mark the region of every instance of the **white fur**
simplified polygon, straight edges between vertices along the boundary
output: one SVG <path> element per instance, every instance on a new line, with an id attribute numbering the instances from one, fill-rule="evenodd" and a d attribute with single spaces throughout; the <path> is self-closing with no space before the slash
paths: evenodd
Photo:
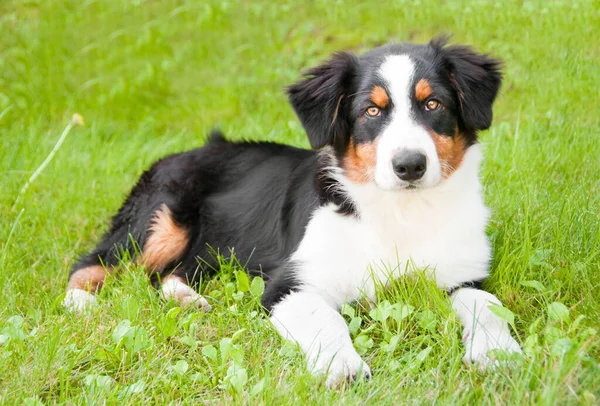
<path id="1" fill-rule="evenodd" d="M 354 348 L 350 337 L 348 328 L 344 320 L 337 310 L 320 295 L 312 292 L 294 292 L 287 296 L 278 304 L 274 307 L 271 318 L 272 323 L 281 335 L 286 339 L 297 342 L 306 355 L 309 369 L 316 375 L 327 375 L 326 384 L 329 388 L 337 385 L 346 377 L 356 377 L 360 374 L 370 377 L 370 369 L 362 360 Z"/>
<path id="2" fill-rule="evenodd" d="M 96 300 L 95 296 L 87 291 L 79 289 L 68 289 L 62 304 L 67 310 L 72 312 L 83 313 L 92 308 L 96 304 Z"/>
<path id="3" fill-rule="evenodd" d="M 487 276 L 491 251 L 485 231 L 488 218 L 488 211 L 481 198 L 481 188 L 477 173 L 481 156 L 480 145 L 473 145 L 466 153 L 463 163 L 451 177 L 438 186 L 432 188 L 400 191 L 386 191 L 372 184 L 354 184 L 339 174 L 339 179 L 357 207 L 360 218 L 339 215 L 333 205 L 317 209 L 306 228 L 305 235 L 291 260 L 299 270 L 296 277 L 306 289 L 320 292 L 334 306 L 339 306 L 364 294 L 373 300 L 375 291 L 374 279 L 385 282 L 415 268 L 428 269 L 433 273 L 438 285 L 447 288 L 458 286 L 462 282 L 482 279 Z"/>
<path id="4" fill-rule="evenodd" d="M 328 378 L 329 386 L 355 374 L 358 370 L 369 371 L 352 347 L 346 324 L 336 310 L 343 304 L 364 296 L 374 301 L 376 282 L 387 283 L 401 275 L 419 269 L 427 269 L 441 288 L 453 288 L 462 283 L 487 278 L 491 249 L 485 232 L 489 213 L 482 199 L 478 171 L 482 155 L 480 145 L 473 145 L 466 153 L 462 164 L 447 180 L 432 188 L 397 191 L 387 191 L 373 184 L 358 184 L 350 182 L 339 170 L 331 169 L 355 203 L 360 218 L 338 214 L 333 204 L 316 209 L 307 226 L 304 237 L 291 259 L 301 290 L 286 297 L 274 307 L 272 319 L 278 331 L 285 337 L 299 343 L 317 374 L 325 373 L 327 363 L 331 361 Z M 480 323 L 493 322 L 491 335 L 484 334 L 482 329 L 464 329 L 476 335 L 467 347 L 473 361 L 487 361 L 485 353 L 488 349 L 497 348 L 518 349 L 517 345 L 512 342 L 506 326 L 482 310 Z M 482 291 L 481 296 L 491 301 L 492 296 Z M 466 312 L 459 313 L 462 321 Z"/>
<path id="5" fill-rule="evenodd" d="M 464 358 L 465 362 L 477 362 L 482 369 L 498 363 L 490 355 L 488 351 L 497 349 L 521 353 L 520 345 L 511 336 L 508 324 L 489 309 L 490 304 L 501 305 L 500 301 L 493 295 L 485 291 L 468 288 L 462 288 L 453 293 L 451 297 L 453 307 L 464 326 L 463 341 L 466 350 Z"/>
<path id="6" fill-rule="evenodd" d="M 198 294 L 196 291 L 186 284 L 177 279 L 176 277 L 170 278 L 162 284 L 161 295 L 165 301 L 172 297 L 180 306 L 184 307 L 192 305 L 200 308 L 207 312 L 211 310 L 211 307 L 205 298 Z"/>
<path id="7" fill-rule="evenodd" d="M 427 158 L 427 169 L 423 177 L 418 183 L 421 187 L 430 187 L 439 183 L 441 179 L 441 166 L 435 145 L 431 136 L 423 126 L 417 123 L 411 115 L 412 108 L 411 103 L 412 85 L 414 73 L 414 64 L 408 55 L 393 55 L 386 58 L 379 71 L 379 75 L 383 78 L 387 85 L 390 97 L 394 106 L 392 110 L 390 120 L 379 138 L 377 145 L 377 161 L 375 171 L 375 181 L 380 188 L 387 189 L 397 189 L 407 187 L 408 183 L 398 178 L 392 167 L 392 158 L 402 150 L 422 152 Z"/>

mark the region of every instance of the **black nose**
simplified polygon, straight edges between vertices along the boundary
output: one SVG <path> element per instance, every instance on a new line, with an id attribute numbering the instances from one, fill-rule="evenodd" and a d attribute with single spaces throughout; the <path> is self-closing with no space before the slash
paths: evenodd
<path id="1" fill-rule="evenodd" d="M 414 181 L 422 178 L 426 171 L 427 164 L 426 161 L 426 157 L 422 152 L 408 151 L 401 151 L 394 156 L 392 160 L 392 164 L 394 171 L 399 178 L 405 181 Z"/>

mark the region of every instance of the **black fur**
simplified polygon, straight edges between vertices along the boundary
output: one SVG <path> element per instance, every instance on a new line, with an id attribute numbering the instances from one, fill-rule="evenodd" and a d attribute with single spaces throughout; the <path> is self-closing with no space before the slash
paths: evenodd
<path id="1" fill-rule="evenodd" d="M 140 247 L 144 246 L 153 213 L 164 203 L 169 207 L 176 222 L 190 231 L 191 241 L 177 268 L 177 273 L 198 279 L 201 272 L 209 272 L 218 266 L 214 253 L 214 249 L 227 257 L 233 248 L 237 258 L 255 272 L 263 271 L 268 279 L 269 271 L 281 266 L 300 241 L 310 214 L 319 203 L 315 182 L 318 161 L 316 152 L 270 143 L 236 143 L 224 141 L 221 137 L 213 136 L 208 144 L 202 148 L 170 156 L 155 163 L 141 178 L 113 220 L 111 227 L 95 250 L 81 259 L 72 271 L 94 264 L 116 265 L 123 250 L 135 255 L 133 241 Z"/>
<path id="2" fill-rule="evenodd" d="M 274 305 L 278 303 L 282 298 L 299 288 L 298 282 L 293 273 L 289 272 L 289 269 L 284 265 L 270 272 L 267 286 L 261 298 L 261 303 L 265 310 L 270 311 Z"/>
<path id="3" fill-rule="evenodd" d="M 304 80 L 289 87 L 288 92 L 290 102 L 306 131 L 312 148 L 317 149 L 330 145 L 346 142 L 351 131 L 351 122 L 349 118 L 351 91 L 357 72 L 358 64 L 356 56 L 346 53 L 337 53 L 327 62 L 306 72 Z"/>
<path id="4" fill-rule="evenodd" d="M 319 161 L 319 169 L 316 176 L 316 185 L 319 195 L 321 205 L 332 203 L 338 207 L 337 212 L 344 215 L 350 215 L 358 218 L 358 212 L 353 202 L 342 189 L 340 184 L 332 175 L 328 168 L 336 165 L 336 158 L 329 154 L 321 154 Z"/>
<path id="5" fill-rule="evenodd" d="M 473 51 L 470 47 L 457 45 L 445 46 L 446 38 L 442 37 L 431 41 L 431 46 L 438 52 L 450 73 L 450 77 L 459 95 L 459 103 L 462 116 L 462 123 L 465 129 L 473 131 L 488 129 L 492 122 L 492 105 L 498 93 L 502 79 L 501 69 L 502 65 L 501 61 L 490 57 L 486 54 L 479 54 Z"/>
<path id="6" fill-rule="evenodd" d="M 459 285 L 450 289 L 447 289 L 447 295 L 451 295 L 458 290 L 462 288 L 464 288 L 483 289 L 483 285 L 485 281 L 488 278 L 484 278 L 484 279 L 475 280 L 467 282 L 462 283 Z"/>

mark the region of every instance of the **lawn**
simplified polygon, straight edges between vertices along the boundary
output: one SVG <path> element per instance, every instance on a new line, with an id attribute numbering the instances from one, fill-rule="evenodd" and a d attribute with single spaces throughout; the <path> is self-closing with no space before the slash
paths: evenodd
<path id="1" fill-rule="evenodd" d="M 0 404 L 120 403 L 376 404 L 469 403 L 500 404 L 598 404 L 600 400 L 600 115 L 600 4 L 589 0 L 476 2 L 430 1 L 359 2 L 317 0 L 309 2 L 90 0 L 3 0 L 0 9 Z M 306 371 L 299 349 L 279 338 L 259 307 L 261 280 L 248 280 L 237 262 L 224 262 L 220 275 L 202 287 L 214 310 L 206 314 L 162 303 L 141 269 L 123 264 L 119 280 L 110 280 L 99 296 L 99 308 L 85 317 L 64 312 L 61 305 L 70 265 L 96 242 L 140 173 L 159 157 L 203 145 L 206 133 L 217 125 L 232 139 L 274 140 L 308 148 L 308 142 L 282 91 L 300 72 L 338 50 L 362 51 L 389 41 L 425 42 L 439 33 L 454 33 L 453 42 L 470 44 L 505 60 L 505 77 L 492 128 L 481 135 L 486 157 L 482 171 L 486 200 L 494 214 L 488 231 L 494 247 L 493 274 L 486 285 L 510 311 L 506 313 L 525 354 L 486 374 L 462 363 L 461 326 L 446 297 L 424 278 L 407 279 L 380 293 L 381 303 L 374 311 L 359 305 L 344 309 L 356 347 L 373 369 L 373 380 L 329 391 Z M 73 127 L 51 161 L 24 191 L 24 186 L 53 149 L 75 112 L 82 116 L 86 124 Z"/>

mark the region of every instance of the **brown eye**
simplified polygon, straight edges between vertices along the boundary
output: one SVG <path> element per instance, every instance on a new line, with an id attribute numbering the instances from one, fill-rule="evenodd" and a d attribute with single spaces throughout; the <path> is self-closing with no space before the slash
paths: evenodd
<path id="1" fill-rule="evenodd" d="M 380 115 L 381 113 L 380 109 L 376 107 L 369 107 L 366 112 L 367 115 L 371 117 L 376 117 Z"/>
<path id="2" fill-rule="evenodd" d="M 440 107 L 441 103 L 437 100 L 433 99 L 429 99 L 431 100 L 428 100 L 425 107 L 426 111 L 432 111 L 436 110 Z"/>

